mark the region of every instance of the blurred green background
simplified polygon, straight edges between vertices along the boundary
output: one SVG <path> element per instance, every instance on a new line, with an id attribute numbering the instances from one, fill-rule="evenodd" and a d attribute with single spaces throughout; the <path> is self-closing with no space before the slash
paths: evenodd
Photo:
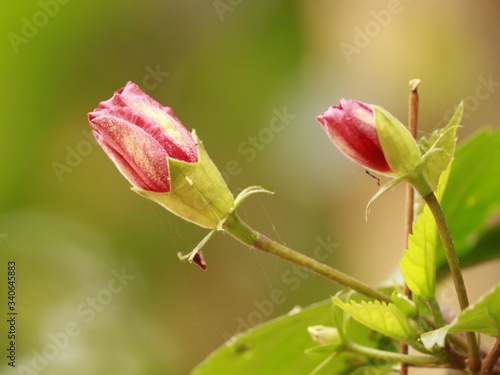
<path id="1" fill-rule="evenodd" d="M 343 97 L 381 105 L 405 122 L 409 79 L 421 78 L 420 135 L 426 135 L 442 122 L 460 100 L 465 99 L 464 127 L 460 132 L 461 139 L 485 123 L 497 126 L 500 79 L 500 3 L 493 1 L 246 1 L 242 0 L 190 1 L 109 1 L 33 0 L 1 3 L 0 92 L 1 133 L 0 138 L 0 275 L 6 275 L 7 260 L 17 261 L 18 364 L 45 374 L 185 374 L 238 329 L 329 297 L 339 288 L 317 276 L 301 273 L 278 259 L 251 251 L 221 233 L 213 238 L 204 250 L 209 269 L 206 273 L 177 259 L 176 252 L 189 252 L 207 232 L 183 221 L 130 191 L 129 184 L 91 139 L 86 114 L 131 79 L 162 104 L 170 106 L 188 129 L 195 128 L 234 194 L 254 183 L 275 191 L 276 195 L 251 197 L 239 211 L 258 230 L 314 257 L 321 241 L 333 242 L 335 251 L 324 260 L 370 283 L 380 282 L 396 267 L 403 245 L 403 188 L 393 190 L 375 204 L 368 222 L 364 221 L 364 207 L 378 187 L 362 168 L 340 156 L 314 118 Z M 490 287 L 498 277 L 498 263 L 466 274 L 466 281 L 481 279 L 471 298 Z M 274 116 L 285 111 L 291 117 L 280 132 L 270 131 Z M 2 322 L 5 316 L 6 282 L 0 283 Z M 266 304 L 274 289 L 284 292 L 280 303 Z M 1 324 L 0 341 L 5 352 L 7 325 Z M 2 362 L 0 375 L 19 373 Z"/>

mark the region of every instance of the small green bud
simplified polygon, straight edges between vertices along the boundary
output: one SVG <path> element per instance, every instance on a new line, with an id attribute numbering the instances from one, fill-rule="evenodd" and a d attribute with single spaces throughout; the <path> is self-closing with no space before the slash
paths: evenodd
<path id="1" fill-rule="evenodd" d="M 321 345 L 340 344 L 341 342 L 341 338 L 337 328 L 319 325 L 311 326 L 307 328 L 307 329 L 313 340 L 317 343 Z"/>
<path id="2" fill-rule="evenodd" d="M 391 296 L 392 301 L 401 312 L 403 312 L 406 316 L 410 317 L 414 317 L 416 316 L 418 312 L 416 304 L 406 296 L 400 293 L 393 292 Z"/>

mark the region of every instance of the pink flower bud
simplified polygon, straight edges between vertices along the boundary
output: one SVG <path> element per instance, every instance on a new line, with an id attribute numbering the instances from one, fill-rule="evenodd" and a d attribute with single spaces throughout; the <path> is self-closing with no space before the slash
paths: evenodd
<path id="1" fill-rule="evenodd" d="M 389 173 L 391 170 L 385 156 L 380 143 L 375 124 L 374 112 L 371 106 L 361 102 L 340 98 L 340 106 L 333 106 L 319 116 L 317 118 L 328 134 L 333 143 L 339 148 L 341 152 L 354 161 L 370 169 L 383 173 Z"/>
<path id="2" fill-rule="evenodd" d="M 88 114 L 89 122 L 94 129 L 93 134 L 99 144 L 122 173 L 134 187 L 147 191 L 158 192 L 170 192 L 170 180 L 168 158 L 190 163 L 198 163 L 198 152 L 193 137 L 174 115 L 170 107 L 164 107 L 140 90 L 136 84 L 128 82 L 126 86 L 116 91 L 112 98 L 103 102 L 92 112 Z"/>

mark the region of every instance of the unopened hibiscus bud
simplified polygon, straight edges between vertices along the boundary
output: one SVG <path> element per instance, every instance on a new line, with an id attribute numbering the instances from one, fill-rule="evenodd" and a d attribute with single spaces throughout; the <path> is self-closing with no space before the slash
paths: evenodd
<path id="1" fill-rule="evenodd" d="M 395 177 L 402 177 L 413 173 L 419 162 L 421 157 L 418 145 L 406 128 L 390 114 L 380 107 L 351 100 L 340 99 L 340 105 L 331 107 L 317 118 L 327 132 L 334 144 L 347 156 L 359 164 L 374 171 Z"/>
<path id="2" fill-rule="evenodd" d="M 134 83 L 128 82 L 126 86 L 116 91 L 112 98 L 100 103 L 99 107 L 88 115 L 90 124 L 94 128 L 93 133 L 99 144 L 122 173 L 133 186 L 133 190 L 141 195 L 158 203 L 174 213 L 201 226 L 213 229 L 218 227 L 221 220 L 230 213 L 234 205 L 234 200 L 218 170 L 208 156 L 194 132 L 190 133 L 174 115 L 171 108 L 162 106 L 147 95 Z"/>
<path id="3" fill-rule="evenodd" d="M 372 170 L 384 173 L 390 173 L 391 169 L 385 157 L 378 136 L 373 111 L 370 105 L 356 101 L 340 98 L 340 106 L 333 106 L 316 118 L 324 128 L 334 144 L 338 147 L 341 152 L 354 161 Z"/>

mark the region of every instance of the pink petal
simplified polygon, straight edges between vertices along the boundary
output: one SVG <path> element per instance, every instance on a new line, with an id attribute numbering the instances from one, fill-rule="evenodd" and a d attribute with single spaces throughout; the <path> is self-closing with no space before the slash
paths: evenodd
<path id="1" fill-rule="evenodd" d="M 378 138 L 372 110 L 370 106 L 364 103 L 344 99 L 340 99 L 340 105 L 331 107 L 317 118 L 327 132 L 334 144 L 348 157 L 354 161 L 368 168 L 381 172 L 390 172 L 391 170 L 386 160 Z"/>
<path id="2" fill-rule="evenodd" d="M 106 101 L 100 103 L 99 107 L 88 116 L 90 120 L 103 115 L 111 115 L 125 120 L 141 128 L 153 137 L 164 149 L 167 153 L 169 157 L 187 162 L 198 162 L 197 149 L 191 134 L 187 130 L 173 114 L 171 108 L 162 106 L 157 102 L 140 90 L 139 86 L 129 81 L 125 87 L 115 92 L 112 98 Z"/>
<path id="3" fill-rule="evenodd" d="M 114 162 L 125 177 L 135 186 L 145 190 L 159 192 L 168 192 L 170 189 L 170 185 L 167 155 L 164 149 L 155 139 L 142 129 L 120 118 L 113 116 L 106 115 L 92 118 L 91 123 L 95 128 L 94 133 L 99 143 Z"/>

